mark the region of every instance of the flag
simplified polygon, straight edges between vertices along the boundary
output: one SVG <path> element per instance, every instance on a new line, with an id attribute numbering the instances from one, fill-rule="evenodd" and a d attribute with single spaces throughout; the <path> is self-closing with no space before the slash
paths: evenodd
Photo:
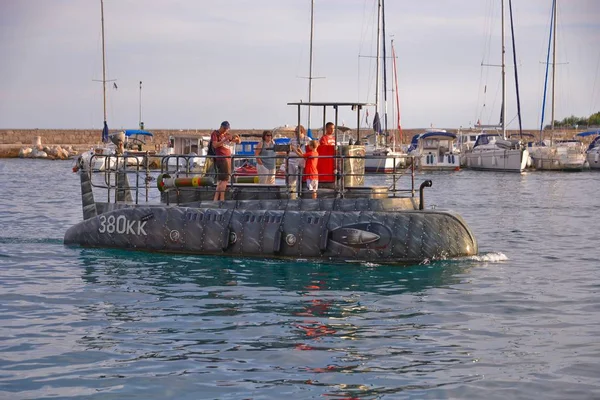
<path id="1" fill-rule="evenodd" d="M 118 89 L 118 87 L 115 81 L 113 84 L 113 88 L 116 89 Z"/>
<path id="2" fill-rule="evenodd" d="M 102 133 L 102 142 L 107 143 L 109 140 L 109 132 L 108 128 L 107 123 L 108 122 L 104 121 L 104 125 Z"/>

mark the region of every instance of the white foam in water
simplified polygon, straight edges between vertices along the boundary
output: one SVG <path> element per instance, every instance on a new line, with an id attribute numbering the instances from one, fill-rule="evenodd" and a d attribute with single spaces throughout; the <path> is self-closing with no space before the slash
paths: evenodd
<path id="1" fill-rule="evenodd" d="M 475 261 L 488 262 L 500 262 L 507 261 L 508 257 L 504 254 L 499 252 L 495 252 L 491 253 L 487 253 L 478 255 L 475 255 L 469 258 Z"/>

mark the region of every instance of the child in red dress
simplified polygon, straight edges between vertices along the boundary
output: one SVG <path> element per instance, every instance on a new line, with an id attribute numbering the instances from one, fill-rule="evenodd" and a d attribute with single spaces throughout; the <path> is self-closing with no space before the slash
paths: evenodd
<path id="1" fill-rule="evenodd" d="M 296 153 L 301 156 L 305 159 L 304 175 L 306 176 L 306 181 L 308 190 L 312 192 L 312 198 L 315 199 L 317 198 L 318 183 L 318 171 L 317 166 L 319 153 L 316 151 L 320 143 L 316 140 L 310 140 L 306 147 L 307 151 L 304 153 L 298 148 L 295 149 Z"/>

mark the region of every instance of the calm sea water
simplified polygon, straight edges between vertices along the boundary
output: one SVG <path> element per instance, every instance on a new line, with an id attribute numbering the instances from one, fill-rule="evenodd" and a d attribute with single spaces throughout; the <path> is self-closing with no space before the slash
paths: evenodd
<path id="1" fill-rule="evenodd" d="M 431 177 L 435 185 L 426 191 L 427 207 L 450 208 L 464 216 L 480 243 L 479 257 L 409 266 L 388 266 L 160 255 L 146 253 L 64 247 L 62 241 L 65 230 L 82 219 L 79 180 L 71 171 L 71 162 L 0 159 L 0 398 L 13 399 L 59 398 L 120 399 L 261 399 L 299 398 L 364 399 L 428 398 L 543 399 L 600 399 L 600 225 L 598 221 L 600 173 L 493 173 L 466 171 L 417 175 L 417 182 Z"/>

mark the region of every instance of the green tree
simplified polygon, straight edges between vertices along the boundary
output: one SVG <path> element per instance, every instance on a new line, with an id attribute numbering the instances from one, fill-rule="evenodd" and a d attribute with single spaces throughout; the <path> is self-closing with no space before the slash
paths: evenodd
<path id="1" fill-rule="evenodd" d="M 593 126 L 600 126 L 600 112 L 596 112 L 589 117 L 588 121 L 588 125 Z"/>

